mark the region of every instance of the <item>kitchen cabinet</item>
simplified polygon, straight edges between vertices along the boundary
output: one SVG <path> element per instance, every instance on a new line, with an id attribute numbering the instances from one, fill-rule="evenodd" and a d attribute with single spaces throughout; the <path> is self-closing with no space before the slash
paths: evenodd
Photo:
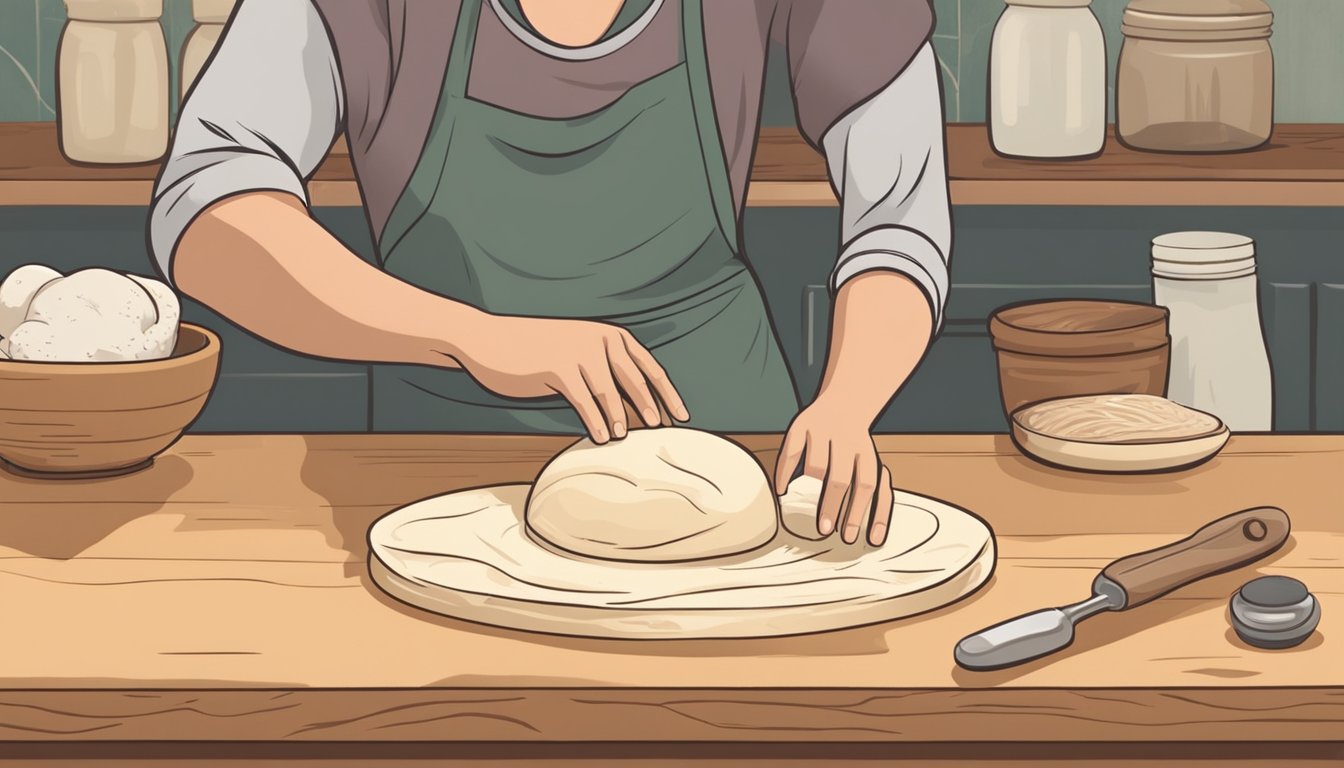
<path id="1" fill-rule="evenodd" d="M 42 618 L 8 624 L 0 657 L 0 723 L 6 755 L 31 766 L 43 758 L 119 758 L 137 766 L 157 757 L 176 766 L 223 758 L 263 763 L 340 758 L 384 766 L 395 757 L 593 761 L 604 753 L 622 766 L 647 756 L 838 760 L 849 757 L 981 765 L 1101 765 L 1141 758 L 1282 766 L 1337 757 L 1344 712 L 1344 569 L 1338 544 L 1344 525 L 1320 479 L 1337 472 L 1344 457 L 1344 436 L 1237 435 L 1217 458 L 1195 470 L 1137 479 L 1070 473 L 1032 463 L 1002 435 L 878 436 L 877 448 L 904 488 L 973 510 L 994 528 L 999 558 L 993 578 L 968 599 L 920 617 L 811 636 L 715 641 L 622 641 L 546 636 L 473 625 L 417 611 L 385 596 L 368 579 L 366 533 L 372 521 L 402 504 L 458 489 L 530 479 L 568 440 L 557 436 L 365 435 L 189 435 L 143 472 L 104 482 L 37 483 L 0 473 L 0 587 L 12 615 Z M 1255 565 L 1208 578 L 1131 611 L 1101 614 L 1081 625 L 1072 647 L 1018 667 L 976 674 L 955 666 L 951 651 L 959 637 L 1017 614 L 1082 599 L 1097 571 L 1117 557 L 1170 543 L 1212 519 L 1258 503 L 1277 504 L 1293 518 L 1289 545 Z M 1261 651 L 1240 643 L 1224 617 L 1229 594 L 1257 575 L 1300 578 L 1322 602 L 1318 632 L 1291 651 Z M 774 462 L 780 435 L 739 437 L 767 466 Z"/>
<path id="2" fill-rule="evenodd" d="M 1335 210 L 1320 208 L 1069 208 L 979 206 L 956 209 L 957 235 L 952 286 L 944 330 L 918 371 L 878 424 L 881 431 L 1001 432 L 1007 427 L 999 406 L 996 368 L 985 322 L 996 307 L 1024 300 L 1057 297 L 1087 297 L 1150 301 L 1148 240 L 1159 232 L 1203 228 L 1242 232 L 1255 237 L 1260 251 L 1262 310 L 1275 378 L 1276 429 L 1294 431 L 1344 431 L 1344 221 Z M 195 430 L 362 431 L 368 427 L 367 367 L 307 359 L 265 344 L 191 301 L 186 303 L 186 318 L 217 330 L 225 341 L 221 382 Z M 787 358 L 805 398 L 815 392 L 825 358 L 830 306 L 826 282 L 838 238 L 838 215 L 834 208 L 752 208 L 746 216 L 746 242 L 749 258 L 764 288 Z M 65 271 L 95 265 L 142 273 L 152 270 L 144 252 L 144 209 L 132 207 L 0 207 L 0 271 L 34 260 Z M 343 240 L 368 257 L 372 251 L 363 219 L 355 208 L 320 209 L 317 216 Z"/>
<path id="3" fill-rule="evenodd" d="M 1344 283 L 1326 283 L 1316 286 L 1314 326 L 1317 335 L 1312 362 L 1314 369 L 1313 424 L 1319 429 L 1344 433 Z"/>
<path id="4" fill-rule="evenodd" d="M 995 308 L 1011 303 L 1048 298 L 1099 298 L 1151 302 L 1149 240 L 1162 232 L 1206 229 L 1244 233 L 1257 239 L 1263 319 L 1274 374 L 1276 430 L 1344 432 L 1344 217 L 1330 208 L 1154 207 L 1044 207 L 966 206 L 955 209 L 956 236 L 951 288 L 943 332 L 914 376 L 878 423 L 881 431 L 1001 432 L 1008 428 L 999 403 L 996 362 L 988 338 L 987 319 Z M 747 217 L 747 250 L 765 288 L 788 356 L 806 396 L 815 391 L 825 357 L 830 307 L 827 254 L 834 254 L 839 222 L 832 210 L 752 210 Z"/>

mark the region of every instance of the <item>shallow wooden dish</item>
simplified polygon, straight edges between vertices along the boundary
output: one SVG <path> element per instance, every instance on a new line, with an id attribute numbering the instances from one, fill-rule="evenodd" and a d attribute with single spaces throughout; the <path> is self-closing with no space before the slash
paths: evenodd
<path id="1" fill-rule="evenodd" d="M 1187 469 L 1208 461 L 1224 447 L 1230 436 L 1230 430 L 1215 416 L 1148 395 L 1098 395 L 1050 400 L 1021 407 L 1012 414 L 1012 438 L 1021 451 L 1031 457 L 1053 466 L 1098 473 L 1152 473 Z M 1163 410 L 1186 411 L 1189 421 L 1180 429 L 1162 428 L 1159 424 L 1149 428 L 1118 414 L 1111 423 L 1094 423 L 1088 430 L 1042 428 L 1043 414 L 1055 416 L 1058 422 L 1061 413 L 1092 413 L 1113 403 L 1123 414 L 1124 406 L 1160 405 Z"/>
<path id="2" fill-rule="evenodd" d="M 200 414 L 216 382 L 221 344 L 216 334 L 202 327 L 183 323 L 173 355 L 161 360 L 106 363 L 65 363 L 0 360 L 0 458 L 6 471 L 39 478 L 74 479 L 124 474 L 148 467 L 154 457 L 172 445 Z"/>

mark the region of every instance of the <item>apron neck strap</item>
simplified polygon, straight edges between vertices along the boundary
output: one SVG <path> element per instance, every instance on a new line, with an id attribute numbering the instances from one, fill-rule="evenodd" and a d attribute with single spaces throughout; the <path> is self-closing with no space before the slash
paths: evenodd
<path id="1" fill-rule="evenodd" d="M 723 234 L 736 252 L 741 253 L 741 244 L 737 236 L 736 217 L 726 160 L 715 116 L 712 89 L 708 68 L 702 0 L 680 0 L 683 56 L 686 63 L 695 121 L 703 149 L 702 153 L 713 206 Z M 480 15 L 485 0 L 462 0 L 454 35 L 444 87 L 447 96 L 456 99 L 465 99 Z"/>
<path id="2" fill-rule="evenodd" d="M 460 99 L 466 97 L 469 73 L 471 66 L 481 10 L 484 0 L 462 0 L 450 51 L 450 55 L 444 87 L 450 97 Z"/>
<path id="3" fill-rule="evenodd" d="M 702 0 L 681 0 L 683 53 L 687 69 L 694 119 L 702 148 L 702 155 L 713 207 L 723 235 L 737 255 L 743 252 L 739 239 L 728 167 L 714 108 L 712 86 L 708 66 Z"/>

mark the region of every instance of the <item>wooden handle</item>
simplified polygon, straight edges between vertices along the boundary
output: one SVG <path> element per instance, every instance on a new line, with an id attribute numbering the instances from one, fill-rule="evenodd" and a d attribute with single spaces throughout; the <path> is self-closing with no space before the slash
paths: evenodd
<path id="1" fill-rule="evenodd" d="M 1290 531 L 1290 520 L 1283 510 L 1272 507 L 1259 507 L 1235 513 L 1209 523 L 1185 539 L 1160 548 L 1132 555 L 1113 562 L 1101 574 L 1121 587 L 1126 594 L 1125 609 L 1140 605 L 1197 580 L 1243 566 L 1272 553 L 1283 545 Z"/>

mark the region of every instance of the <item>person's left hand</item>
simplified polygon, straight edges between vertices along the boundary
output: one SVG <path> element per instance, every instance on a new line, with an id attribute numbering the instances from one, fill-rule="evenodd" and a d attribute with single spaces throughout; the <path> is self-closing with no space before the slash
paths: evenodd
<path id="1" fill-rule="evenodd" d="M 871 545 L 880 546 L 886 539 L 892 511 L 892 485 L 889 471 L 878 457 L 870 432 L 870 420 L 838 399 L 828 400 L 823 396 L 801 411 L 791 424 L 781 447 L 775 473 L 776 494 L 783 496 L 801 460 L 804 474 L 824 481 L 818 508 L 817 530 L 823 536 L 828 536 L 838 529 L 844 542 L 855 543 L 859 538 L 865 519 L 870 520 L 866 537 Z"/>

